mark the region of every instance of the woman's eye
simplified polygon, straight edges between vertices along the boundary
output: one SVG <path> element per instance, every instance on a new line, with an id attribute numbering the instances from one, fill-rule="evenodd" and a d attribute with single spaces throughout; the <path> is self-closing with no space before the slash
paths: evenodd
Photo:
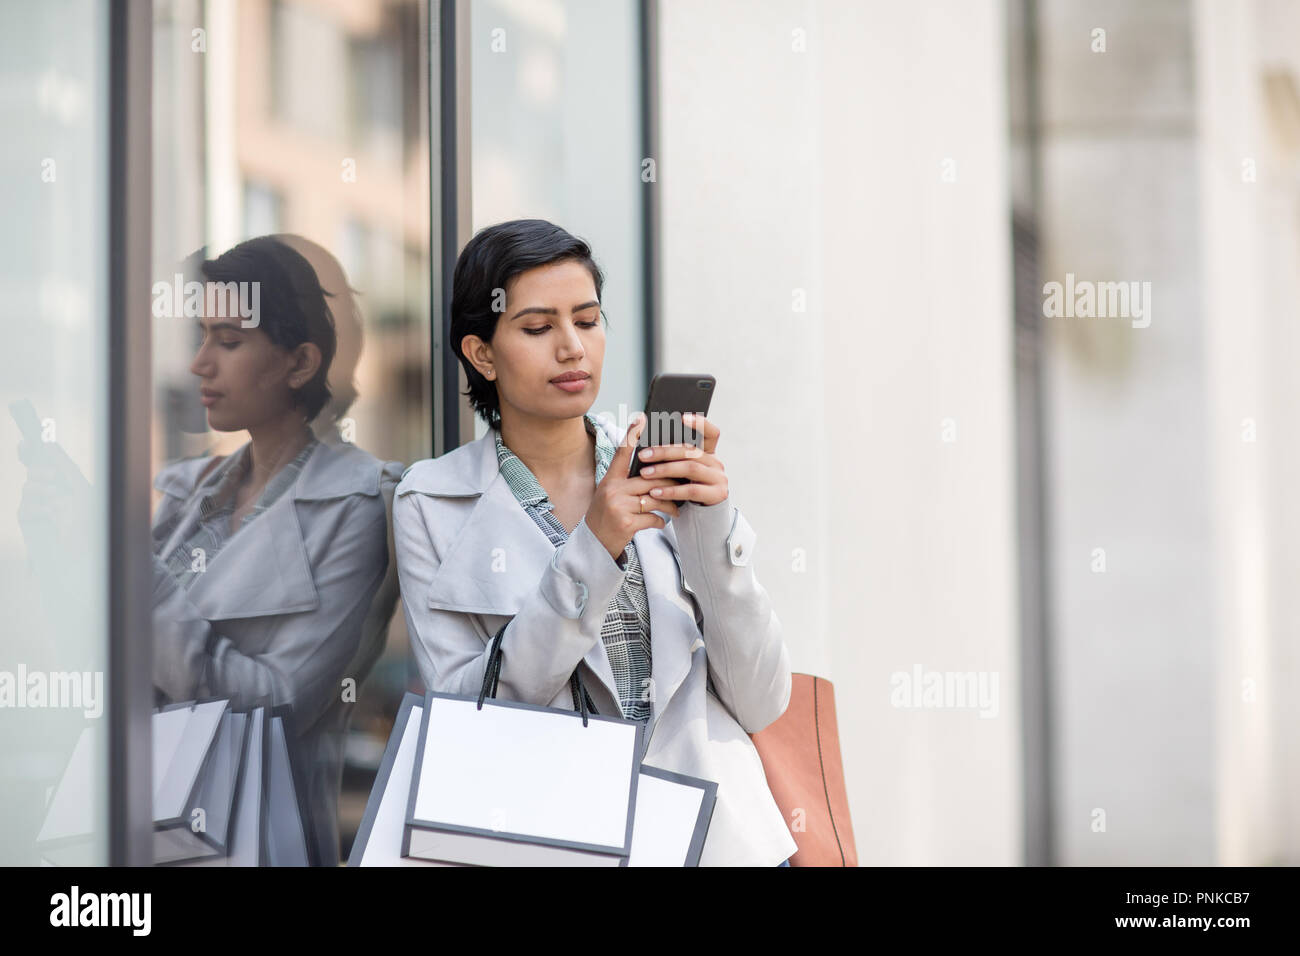
<path id="1" fill-rule="evenodd" d="M 224 341 L 219 343 L 222 347 L 228 350 L 236 348 L 240 343 L 236 340 L 232 341 Z"/>
<path id="2" fill-rule="evenodd" d="M 524 328 L 525 332 L 531 335 L 538 335 L 544 333 L 552 326 L 549 325 L 538 327 Z M 584 328 L 594 328 L 599 324 L 598 320 L 587 322 L 579 322 L 574 324 Z"/>

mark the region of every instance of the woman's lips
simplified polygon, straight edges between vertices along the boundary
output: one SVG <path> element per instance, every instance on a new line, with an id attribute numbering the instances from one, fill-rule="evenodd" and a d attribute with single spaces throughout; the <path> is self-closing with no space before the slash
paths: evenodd
<path id="1" fill-rule="evenodd" d="M 210 407 L 221 397 L 219 393 L 205 391 L 201 391 L 200 396 L 200 401 L 203 406 Z"/>
<path id="2" fill-rule="evenodd" d="M 550 383 L 556 386 L 567 392 L 574 393 L 578 392 L 586 388 L 590 381 L 589 377 L 580 379 L 565 381 L 553 381 Z"/>

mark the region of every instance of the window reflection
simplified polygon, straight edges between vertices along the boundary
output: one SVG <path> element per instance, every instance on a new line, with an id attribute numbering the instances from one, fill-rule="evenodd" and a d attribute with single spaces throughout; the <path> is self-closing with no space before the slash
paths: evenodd
<path id="1" fill-rule="evenodd" d="M 266 487 L 243 484 L 242 462 L 272 402 L 265 394 L 247 410 L 250 420 L 215 415 L 224 397 L 204 408 L 200 392 L 206 371 L 193 317 L 154 317 L 155 473 L 169 490 L 157 489 L 155 536 L 155 554 L 176 584 L 206 516 L 209 525 L 237 517 L 200 581 L 177 587 L 159 634 L 178 671 L 158 674 L 160 705 L 188 697 L 230 699 L 230 713 L 261 713 L 262 785 L 280 841 L 262 848 L 262 864 L 335 863 L 347 853 L 402 692 L 419 688 L 387 555 L 386 518 L 381 522 L 383 487 L 403 463 L 431 455 L 429 135 L 420 43 L 427 34 L 427 4 L 416 0 L 244 0 L 226 5 L 172 0 L 155 3 L 155 278 L 203 279 L 201 264 L 251 238 L 291 250 L 324 290 L 336 346 L 327 374 L 330 398 L 310 423 L 310 435 L 292 430 Z M 254 740 L 253 721 L 221 717 L 213 740 Z M 294 617 L 319 616 L 309 642 L 281 644 Z M 174 660 L 184 634 L 204 627 L 212 633 L 193 657 Z M 224 509 L 257 508 L 269 490 L 277 496 L 251 518 Z M 290 775 L 274 771 L 277 748 L 289 754 Z M 280 812 L 294 802 L 301 813 L 301 841 L 291 815 Z M 229 848 L 217 863 L 251 862 Z M 285 554 L 300 539 L 304 554 Z M 361 492 L 372 478 L 378 496 Z"/>

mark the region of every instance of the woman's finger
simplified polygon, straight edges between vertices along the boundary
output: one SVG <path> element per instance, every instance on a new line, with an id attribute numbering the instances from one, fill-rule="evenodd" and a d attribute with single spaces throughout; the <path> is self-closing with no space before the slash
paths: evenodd
<path id="1" fill-rule="evenodd" d="M 645 426 L 644 418 L 638 417 L 629 426 L 625 434 L 624 440 L 617 448 L 602 482 L 608 480 L 612 482 L 626 480 L 631 466 L 632 457 L 641 432 Z"/>
<path id="2" fill-rule="evenodd" d="M 670 477 L 658 477 L 648 478 L 638 476 L 627 481 L 623 488 L 628 494 L 635 496 L 648 494 L 651 489 L 657 487 L 664 487 L 676 484 L 676 480 Z"/>
<path id="3" fill-rule="evenodd" d="M 638 458 L 643 462 L 647 463 L 671 460 L 687 460 L 700 458 L 706 454 L 699 446 L 689 443 L 678 443 L 652 446 L 638 452 Z"/>
<path id="4" fill-rule="evenodd" d="M 682 477 L 694 482 L 710 484 L 720 481 L 723 474 L 720 469 L 713 468 L 699 460 L 680 460 L 665 462 L 643 468 L 642 474 L 649 472 L 648 477 L 657 478 L 667 477 L 672 478 Z"/>
<path id="5" fill-rule="evenodd" d="M 639 513 L 648 514 L 654 511 L 662 511 L 674 516 L 678 513 L 678 507 L 674 502 L 649 495 L 644 495 L 637 498 Z"/>
<path id="6" fill-rule="evenodd" d="M 655 499 L 655 507 L 665 506 L 676 501 L 691 501 L 706 505 L 716 504 L 728 496 L 727 485 L 692 482 L 684 484 L 674 484 L 671 488 L 658 489 L 651 492 L 651 497 Z"/>
<path id="7" fill-rule="evenodd" d="M 683 423 L 699 432 L 703 439 L 701 443 L 703 450 L 710 455 L 715 452 L 720 433 L 719 427 L 702 415 L 691 413 L 687 413 L 682 416 Z"/>
<path id="8" fill-rule="evenodd" d="M 635 529 L 634 534 L 638 531 L 653 528 L 664 529 L 667 524 L 667 520 L 652 511 L 647 511 L 644 515 L 633 515 L 633 526 Z"/>

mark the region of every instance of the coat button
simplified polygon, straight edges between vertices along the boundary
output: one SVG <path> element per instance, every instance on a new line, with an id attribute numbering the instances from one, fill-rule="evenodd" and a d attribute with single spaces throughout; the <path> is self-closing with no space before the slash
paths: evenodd
<path id="1" fill-rule="evenodd" d="M 738 544 L 734 549 L 734 553 L 736 557 L 740 557 L 743 552 L 743 546 Z"/>

